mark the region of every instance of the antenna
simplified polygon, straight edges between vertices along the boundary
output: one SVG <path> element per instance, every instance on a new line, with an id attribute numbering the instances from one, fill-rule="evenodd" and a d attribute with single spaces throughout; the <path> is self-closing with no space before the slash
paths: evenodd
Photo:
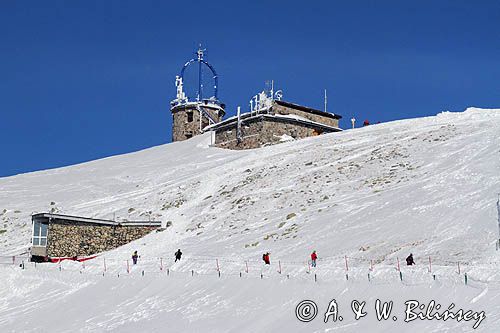
<path id="1" fill-rule="evenodd" d="M 351 117 L 352 129 L 356 128 L 355 127 L 355 123 L 356 119 L 353 117 L 352 119 Z"/>
<path id="2" fill-rule="evenodd" d="M 328 90 L 324 89 L 324 112 L 327 112 L 327 91 Z"/>

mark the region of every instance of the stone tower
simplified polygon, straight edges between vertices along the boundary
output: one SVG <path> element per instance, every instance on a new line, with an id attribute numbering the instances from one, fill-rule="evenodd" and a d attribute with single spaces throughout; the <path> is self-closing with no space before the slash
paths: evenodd
<path id="1" fill-rule="evenodd" d="M 197 58 L 192 59 L 183 66 L 180 76 L 176 76 L 176 85 L 177 91 L 176 98 L 171 102 L 172 124 L 172 142 L 185 140 L 202 133 L 209 126 L 220 122 L 225 114 L 225 105 L 218 100 L 217 95 L 217 88 L 218 78 L 214 68 L 207 62 L 203 58 L 204 50 L 200 49 L 197 52 Z M 198 90 L 196 98 L 191 102 L 186 95 L 183 88 L 183 83 L 184 73 L 187 67 L 196 63 L 198 64 L 198 80 L 199 78 Z M 214 88 L 213 95 L 208 98 L 203 98 L 202 71 L 203 66 L 206 66 L 212 73 L 214 81 Z"/>

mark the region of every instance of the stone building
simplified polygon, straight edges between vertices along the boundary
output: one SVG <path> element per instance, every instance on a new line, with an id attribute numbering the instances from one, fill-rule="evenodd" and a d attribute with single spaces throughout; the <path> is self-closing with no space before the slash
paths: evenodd
<path id="1" fill-rule="evenodd" d="M 32 214 L 32 220 L 33 226 L 31 256 L 33 261 L 45 261 L 50 258 L 60 258 L 88 256 L 113 249 L 145 236 L 149 233 L 161 227 L 161 222 L 148 221 L 120 222 L 65 215 L 46 213 Z"/>
<path id="2" fill-rule="evenodd" d="M 255 110 L 232 117 L 213 125 L 206 127 L 205 131 L 212 130 L 212 144 L 217 147 L 239 150 L 256 148 L 294 139 L 298 139 L 332 132 L 343 131 L 339 127 L 339 120 L 342 116 L 299 105 L 279 100 L 268 98 L 263 94 L 262 102 Z"/>
<path id="3" fill-rule="evenodd" d="M 215 103 L 209 100 L 205 100 L 202 102 L 189 102 L 172 105 L 171 109 L 172 117 L 172 142 L 185 140 L 202 133 L 204 128 L 210 124 L 214 124 L 220 122 L 225 114 L 224 108 L 224 104 Z"/>
<path id="4" fill-rule="evenodd" d="M 192 59 L 185 64 L 175 82 L 177 90 L 176 98 L 171 102 L 172 124 L 172 142 L 185 140 L 202 133 L 204 128 L 210 125 L 220 122 L 225 114 L 225 105 L 219 101 L 217 96 L 218 88 L 218 77 L 214 67 L 203 58 L 205 52 L 200 48 L 196 53 L 198 57 Z M 192 64 L 198 64 L 198 90 L 196 96 L 188 97 L 184 91 L 184 74 L 186 69 Z M 211 97 L 207 98 L 203 97 L 205 93 L 202 77 L 202 68 L 208 68 L 213 80 L 213 93 Z"/>

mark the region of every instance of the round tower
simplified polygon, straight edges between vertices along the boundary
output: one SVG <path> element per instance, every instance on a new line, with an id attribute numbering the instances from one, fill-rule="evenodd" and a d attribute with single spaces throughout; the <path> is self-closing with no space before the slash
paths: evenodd
<path id="1" fill-rule="evenodd" d="M 176 98 L 171 102 L 172 124 L 172 142 L 185 140 L 202 133 L 206 127 L 214 124 L 220 122 L 225 114 L 225 105 L 219 101 L 217 96 L 218 88 L 218 77 L 214 67 L 203 58 L 205 50 L 200 48 L 196 53 L 197 57 L 192 59 L 185 64 L 182 69 L 180 75 L 176 76 L 175 84 L 177 89 Z M 198 90 L 195 98 L 191 101 L 184 91 L 184 73 L 189 66 L 198 64 Z M 208 68 L 212 76 L 214 84 L 212 96 L 207 98 L 203 96 L 202 72 L 204 68 Z"/>

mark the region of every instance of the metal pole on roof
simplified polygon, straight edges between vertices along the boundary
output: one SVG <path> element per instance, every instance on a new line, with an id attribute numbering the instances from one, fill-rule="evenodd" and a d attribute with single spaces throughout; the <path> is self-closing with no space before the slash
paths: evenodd
<path id="1" fill-rule="evenodd" d="M 327 112 L 327 91 L 328 90 L 324 89 L 324 112 Z"/>

